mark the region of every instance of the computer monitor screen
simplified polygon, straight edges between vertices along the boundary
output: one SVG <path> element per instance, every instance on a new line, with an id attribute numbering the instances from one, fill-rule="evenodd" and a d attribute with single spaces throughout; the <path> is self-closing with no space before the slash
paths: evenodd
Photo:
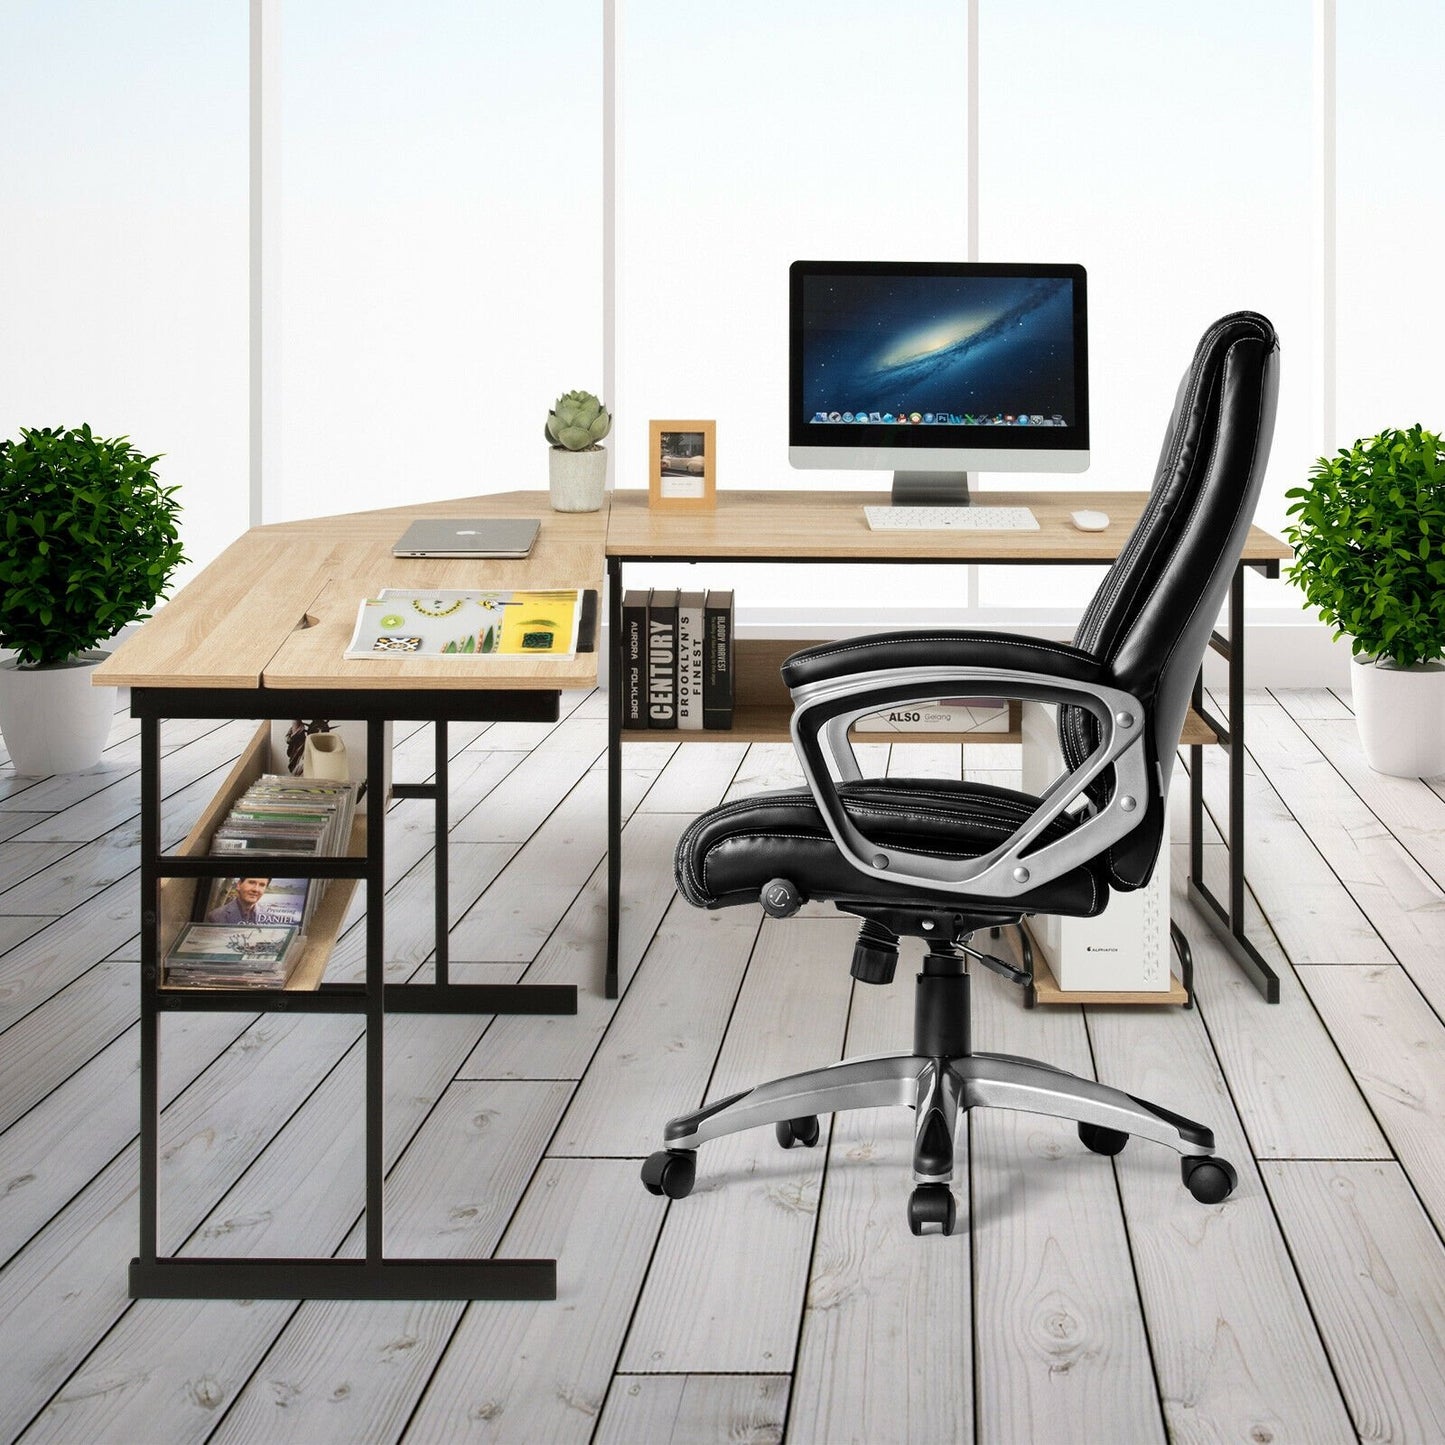
<path id="1" fill-rule="evenodd" d="M 896 471 L 895 500 L 967 501 L 966 473 L 982 471 L 1083 471 L 1089 459 L 1085 272 L 1079 265 L 1056 264 L 823 262 L 795 261 L 790 275 L 790 460 L 794 466 Z"/>

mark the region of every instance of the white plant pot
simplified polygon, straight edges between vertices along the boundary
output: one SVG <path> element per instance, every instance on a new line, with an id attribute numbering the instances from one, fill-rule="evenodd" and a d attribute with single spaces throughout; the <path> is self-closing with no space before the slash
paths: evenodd
<path id="1" fill-rule="evenodd" d="M 12 658 L 0 664 L 0 729 L 16 773 L 25 776 L 48 776 L 85 770 L 99 763 L 117 703 L 117 688 L 91 686 L 93 669 L 109 654 L 95 651 L 59 664 L 23 668 Z"/>
<path id="2" fill-rule="evenodd" d="M 1371 769 L 1387 775 L 1415 778 L 1445 776 L 1445 662 L 1432 662 L 1406 668 L 1358 656 L 1352 659 L 1351 676 L 1352 700 L 1365 757 Z"/>
<path id="3" fill-rule="evenodd" d="M 549 450 L 549 485 L 551 505 L 556 510 L 566 512 L 589 512 L 599 510 L 605 496 L 607 454 L 601 447 L 576 452 L 554 447 Z"/>

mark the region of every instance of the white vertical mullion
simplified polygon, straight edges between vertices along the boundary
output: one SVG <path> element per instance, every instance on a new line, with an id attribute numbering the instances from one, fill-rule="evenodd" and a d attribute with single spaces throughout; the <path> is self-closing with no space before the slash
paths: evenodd
<path id="1" fill-rule="evenodd" d="M 280 344 L 279 146 L 280 142 L 280 0 L 250 0 L 249 257 L 249 524 L 255 527 L 279 514 L 276 489 L 267 490 L 267 478 L 278 477 L 279 456 Z"/>
<path id="2" fill-rule="evenodd" d="M 617 405 L 617 328 L 619 273 L 618 183 L 619 135 L 618 99 L 622 0 L 603 0 L 602 83 L 603 112 L 602 203 L 603 218 L 602 337 L 602 397 L 615 414 Z M 612 462 L 612 448 L 608 448 L 608 485 L 615 486 L 617 481 Z"/>
<path id="3" fill-rule="evenodd" d="M 966 183 L 967 229 L 966 260 L 973 261 L 979 260 L 979 96 L 978 91 L 979 69 L 979 0 L 967 0 L 966 22 L 967 30 L 966 97 Z M 980 595 L 979 567 L 969 563 L 965 568 L 965 604 L 970 614 L 978 610 Z"/>
<path id="4" fill-rule="evenodd" d="M 1314 439 L 1319 453 L 1329 456 L 1337 446 L 1337 195 L 1337 0 L 1314 0 L 1312 34 L 1313 42 L 1312 127 L 1313 157 L 1313 252 L 1315 293 L 1311 406 Z"/>
<path id="5" fill-rule="evenodd" d="M 979 100 L 978 89 L 979 67 L 978 58 L 979 0 L 967 0 L 967 20 L 966 119 L 967 134 L 966 153 L 967 261 L 979 260 L 979 233 L 978 216 L 979 194 Z"/>

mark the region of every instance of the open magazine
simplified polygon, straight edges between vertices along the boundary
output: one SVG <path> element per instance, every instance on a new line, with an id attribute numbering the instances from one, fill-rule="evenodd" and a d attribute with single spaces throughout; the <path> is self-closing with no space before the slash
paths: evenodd
<path id="1" fill-rule="evenodd" d="M 353 635 L 343 655 L 349 659 L 416 657 L 468 660 L 519 656 L 565 658 L 575 656 L 583 595 L 576 589 L 517 591 L 384 589 L 378 596 L 361 602 Z"/>

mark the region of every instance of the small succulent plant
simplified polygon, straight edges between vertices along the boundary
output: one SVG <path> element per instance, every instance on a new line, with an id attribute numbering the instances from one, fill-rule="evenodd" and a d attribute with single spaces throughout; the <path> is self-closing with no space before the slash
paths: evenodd
<path id="1" fill-rule="evenodd" d="M 572 391 L 560 397 L 546 420 L 546 435 L 548 443 L 554 447 L 572 451 L 591 450 L 609 434 L 612 422 L 611 414 L 593 394 L 582 391 Z"/>

